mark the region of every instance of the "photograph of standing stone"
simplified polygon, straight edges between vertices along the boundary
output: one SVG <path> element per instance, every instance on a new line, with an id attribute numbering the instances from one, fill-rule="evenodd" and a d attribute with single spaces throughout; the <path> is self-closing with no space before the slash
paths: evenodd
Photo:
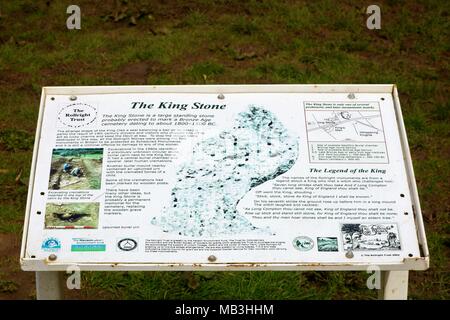
<path id="1" fill-rule="evenodd" d="M 255 232 L 270 233 L 269 227 L 254 226 L 237 208 L 238 203 L 251 189 L 288 171 L 294 164 L 298 157 L 298 138 L 290 134 L 280 121 L 269 111 L 261 107 L 250 106 L 247 110 L 238 114 L 232 126 L 215 136 L 205 139 L 194 146 L 191 158 L 183 164 L 177 173 L 177 180 L 172 190 L 170 204 L 166 206 L 161 217 L 153 218 L 152 223 L 162 227 L 164 232 L 175 232 L 179 234 L 193 237 L 206 236 L 229 235 L 247 232 Z"/>

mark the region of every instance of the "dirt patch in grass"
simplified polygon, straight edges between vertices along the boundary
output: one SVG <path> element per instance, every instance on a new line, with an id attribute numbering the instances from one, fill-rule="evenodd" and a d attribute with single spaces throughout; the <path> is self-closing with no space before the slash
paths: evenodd
<path id="1" fill-rule="evenodd" d="M 19 235 L 7 233 L 0 233 L 0 255 L 2 258 L 0 261 L 0 300 L 32 299 L 35 297 L 35 283 L 34 272 L 25 272 L 21 271 L 19 261 L 21 240 Z"/>
<path id="2" fill-rule="evenodd" d="M 30 80 L 28 75 L 24 73 L 15 71 L 8 69 L 6 70 L 0 71 L 0 87 L 1 87 L 8 90 L 16 89 L 20 90 L 25 89 L 30 89 L 29 80 Z M 29 92 L 29 90 L 25 91 Z"/>
<path id="3" fill-rule="evenodd" d="M 145 85 L 150 72 L 152 71 L 152 67 L 150 62 L 144 61 L 142 62 L 138 62 L 132 63 L 125 65 L 115 72 L 113 73 L 112 78 L 121 82 L 125 84 L 130 84 Z"/>

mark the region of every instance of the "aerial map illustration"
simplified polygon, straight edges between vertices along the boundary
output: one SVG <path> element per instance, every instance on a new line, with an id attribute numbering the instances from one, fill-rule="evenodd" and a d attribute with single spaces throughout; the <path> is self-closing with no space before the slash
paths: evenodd
<path id="1" fill-rule="evenodd" d="M 353 141 L 376 142 L 384 142 L 382 119 L 379 111 L 328 111 L 306 110 L 306 122 L 309 141 Z"/>

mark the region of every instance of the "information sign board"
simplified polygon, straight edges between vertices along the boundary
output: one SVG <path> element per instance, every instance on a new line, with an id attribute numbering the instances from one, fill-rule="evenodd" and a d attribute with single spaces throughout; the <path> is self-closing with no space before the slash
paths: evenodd
<path id="1" fill-rule="evenodd" d="M 35 271 L 62 270 L 73 264 L 85 270 L 225 270 L 233 269 L 300 270 L 362 270 L 374 264 L 385 270 L 427 269 L 428 252 L 406 136 L 395 85 L 218 85 L 210 86 L 48 87 L 43 89 L 30 184 L 21 257 L 22 269 Z"/>

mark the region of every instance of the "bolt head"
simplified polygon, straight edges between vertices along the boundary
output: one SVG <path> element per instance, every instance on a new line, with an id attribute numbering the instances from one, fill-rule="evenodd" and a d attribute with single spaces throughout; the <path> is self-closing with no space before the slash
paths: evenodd
<path id="1" fill-rule="evenodd" d="M 354 257 L 354 255 L 352 251 L 350 249 L 345 255 L 346 257 L 350 259 Z"/>
<path id="2" fill-rule="evenodd" d="M 73 95 L 68 98 L 72 101 L 78 100 L 77 99 L 77 97 Z"/>
<path id="3" fill-rule="evenodd" d="M 213 262 L 217 260 L 216 256 L 212 255 L 211 254 L 208 258 L 208 261 Z"/>
<path id="4" fill-rule="evenodd" d="M 57 258 L 58 257 L 54 254 L 50 254 L 48 258 L 48 260 L 53 261 L 55 261 Z"/>
<path id="5" fill-rule="evenodd" d="M 220 94 L 219 94 L 217 98 L 223 100 L 221 99 L 225 99 L 225 97 L 222 93 Z"/>
<path id="6" fill-rule="evenodd" d="M 347 97 L 350 99 L 355 99 L 356 98 L 354 93 L 349 93 Z"/>

